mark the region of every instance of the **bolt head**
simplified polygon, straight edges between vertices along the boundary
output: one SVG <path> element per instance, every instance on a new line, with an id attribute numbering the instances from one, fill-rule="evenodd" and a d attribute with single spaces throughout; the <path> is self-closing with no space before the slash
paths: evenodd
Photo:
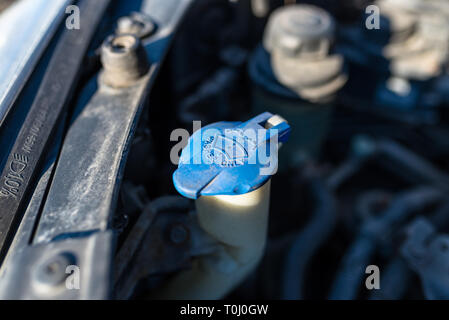
<path id="1" fill-rule="evenodd" d="M 183 225 L 181 224 L 177 224 L 173 226 L 172 226 L 170 230 L 170 240 L 175 244 L 181 244 L 187 241 L 187 240 L 189 236 L 189 232 L 187 228 Z"/>
<path id="2" fill-rule="evenodd" d="M 67 277 L 66 270 L 67 267 L 74 264 L 75 260 L 73 256 L 69 254 L 60 254 L 47 260 L 39 266 L 36 270 L 35 278 L 40 284 L 44 284 L 50 286 L 54 286 L 58 285 L 64 281 Z"/>
<path id="3" fill-rule="evenodd" d="M 132 13 L 131 15 L 123 17 L 118 20 L 116 33 L 119 35 L 122 34 L 132 34 L 142 39 L 151 35 L 156 31 L 156 26 L 154 22 L 147 16 L 143 14 L 139 13 Z"/>

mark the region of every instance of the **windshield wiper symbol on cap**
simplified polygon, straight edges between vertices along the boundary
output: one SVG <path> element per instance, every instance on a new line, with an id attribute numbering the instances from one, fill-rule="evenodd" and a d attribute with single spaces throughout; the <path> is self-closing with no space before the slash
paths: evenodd
<path id="1" fill-rule="evenodd" d="M 248 157 L 248 153 L 242 144 L 233 139 L 235 137 L 230 137 L 223 135 L 217 135 L 211 147 L 211 152 L 213 152 L 215 160 L 218 153 L 222 155 L 221 160 L 222 160 L 220 164 L 224 166 L 228 166 L 243 165 L 245 161 Z"/>

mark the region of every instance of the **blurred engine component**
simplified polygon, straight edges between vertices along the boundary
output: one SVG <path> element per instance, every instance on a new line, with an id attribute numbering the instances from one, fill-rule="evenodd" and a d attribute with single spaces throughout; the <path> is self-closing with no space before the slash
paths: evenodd
<path id="1" fill-rule="evenodd" d="M 249 70 L 250 76 L 254 83 L 253 90 L 253 109 L 256 113 L 265 110 L 283 115 L 295 129 L 292 134 L 292 143 L 283 150 L 292 166 L 300 164 L 304 157 L 317 155 L 327 131 L 328 123 L 331 116 L 337 91 L 342 88 L 346 81 L 346 75 L 343 70 L 343 60 L 342 56 L 330 53 L 335 31 L 335 23 L 332 17 L 325 11 L 317 7 L 306 5 L 292 5 L 277 9 L 271 16 L 266 27 L 264 34 L 263 46 L 259 46 L 251 58 Z M 307 77 L 302 76 L 307 73 Z"/>

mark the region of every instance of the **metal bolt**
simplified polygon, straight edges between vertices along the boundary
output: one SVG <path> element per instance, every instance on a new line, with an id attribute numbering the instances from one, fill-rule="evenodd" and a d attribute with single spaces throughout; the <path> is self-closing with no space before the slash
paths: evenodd
<path id="1" fill-rule="evenodd" d="M 36 269 L 35 279 L 41 284 L 49 286 L 56 286 L 62 283 L 67 277 L 66 270 L 67 267 L 75 263 L 75 259 L 72 255 L 68 254 L 60 254 L 51 258 L 45 262 Z"/>
<path id="2" fill-rule="evenodd" d="M 137 36 L 130 34 L 122 34 L 124 35 L 109 36 L 103 44 L 102 49 L 102 62 L 104 69 L 104 73 L 102 77 L 102 81 L 109 86 L 117 88 L 129 87 L 133 84 L 148 72 L 149 66 L 145 51 L 141 44 L 140 40 Z"/>
<path id="3" fill-rule="evenodd" d="M 175 244 L 181 244 L 185 242 L 188 239 L 189 233 L 188 229 L 185 226 L 181 224 L 177 224 L 173 226 L 172 227 L 170 231 L 170 240 Z"/>
<path id="4" fill-rule="evenodd" d="M 118 21 L 116 33 L 119 35 L 124 34 L 132 34 L 142 39 L 147 37 L 151 35 L 156 31 L 156 27 L 155 23 L 151 19 L 151 18 L 141 13 L 133 12 L 131 15 L 120 18 Z"/>

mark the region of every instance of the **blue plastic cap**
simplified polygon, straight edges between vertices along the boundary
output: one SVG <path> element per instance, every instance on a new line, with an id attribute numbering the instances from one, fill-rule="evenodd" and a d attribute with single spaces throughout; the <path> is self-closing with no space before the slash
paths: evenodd
<path id="1" fill-rule="evenodd" d="M 178 167 L 173 176 L 174 184 L 179 193 L 188 198 L 195 199 L 201 196 L 228 195 L 238 195 L 247 193 L 257 189 L 269 180 L 271 176 L 277 172 L 278 159 L 277 155 L 278 143 L 287 142 L 290 131 L 290 127 L 285 121 L 269 129 L 264 126 L 273 115 L 266 112 L 246 122 L 221 122 L 209 125 L 195 132 L 182 152 Z"/>

